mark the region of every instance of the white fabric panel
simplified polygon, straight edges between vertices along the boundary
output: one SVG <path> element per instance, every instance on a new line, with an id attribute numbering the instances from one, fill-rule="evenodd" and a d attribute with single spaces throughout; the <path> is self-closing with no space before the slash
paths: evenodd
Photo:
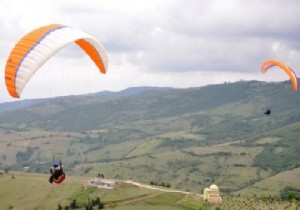
<path id="1" fill-rule="evenodd" d="M 105 68 L 106 70 L 108 66 L 108 58 L 104 48 L 96 39 L 90 38 L 85 38 L 85 41 L 89 42 L 97 51 L 98 52 L 101 59 Z"/>
<path id="2" fill-rule="evenodd" d="M 103 47 L 98 41 L 89 35 L 83 32 L 70 27 L 64 27 L 55 30 L 46 35 L 25 57 L 22 62 L 18 70 L 15 83 L 16 87 L 16 91 L 19 96 L 26 84 L 37 70 L 51 57 L 55 54 L 63 47 L 70 43 L 75 41 L 79 39 L 84 39 L 90 43 L 98 52 L 101 58 L 106 69 L 108 65 L 108 59 Z"/>

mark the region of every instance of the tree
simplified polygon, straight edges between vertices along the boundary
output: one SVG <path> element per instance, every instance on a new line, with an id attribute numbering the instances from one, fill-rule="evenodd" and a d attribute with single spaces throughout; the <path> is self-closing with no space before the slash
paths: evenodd
<path id="1" fill-rule="evenodd" d="M 89 204 L 85 206 L 85 210 L 93 210 L 93 206 L 90 204 Z"/>
<path id="2" fill-rule="evenodd" d="M 95 200 L 95 204 L 100 204 L 101 201 L 99 197 L 98 196 Z"/>
<path id="3" fill-rule="evenodd" d="M 104 203 L 100 202 L 98 206 L 98 209 L 104 209 Z"/>
<path id="4" fill-rule="evenodd" d="M 280 190 L 280 196 L 283 200 L 292 201 L 294 199 L 298 201 L 300 201 L 300 190 L 296 188 L 289 186 L 285 187 L 281 192 Z"/>
<path id="5" fill-rule="evenodd" d="M 61 205 L 59 203 L 58 205 L 58 210 L 62 210 L 63 209 Z"/>
<path id="6" fill-rule="evenodd" d="M 77 209 L 78 207 L 76 201 L 76 199 L 75 199 L 71 202 L 70 207 L 72 209 Z"/>
<path id="7" fill-rule="evenodd" d="M 104 174 L 100 173 L 99 172 L 97 177 L 100 178 L 104 178 Z"/>

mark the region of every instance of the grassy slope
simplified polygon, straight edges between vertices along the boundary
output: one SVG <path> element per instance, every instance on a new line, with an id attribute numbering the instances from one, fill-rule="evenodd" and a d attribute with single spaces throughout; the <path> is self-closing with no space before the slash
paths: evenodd
<path id="1" fill-rule="evenodd" d="M 58 203 L 67 204 L 69 197 L 70 199 L 75 192 L 81 190 L 80 182 L 83 181 L 78 178 L 68 177 L 68 181 L 66 181 L 62 186 L 54 185 L 50 185 L 48 182 L 48 175 L 14 172 L 9 172 L 9 174 L 4 174 L 4 176 L 0 178 L 0 185 L 1 209 L 9 209 L 10 206 L 17 210 L 34 209 L 55 209 Z"/>
<path id="2" fill-rule="evenodd" d="M 300 188 L 300 182 L 299 184 L 300 176 L 300 168 L 297 168 L 292 170 L 283 172 L 270 177 L 266 179 L 256 183 L 255 184 L 235 193 L 235 194 L 239 194 L 245 196 L 251 196 L 255 195 L 260 196 L 266 196 L 273 195 L 271 196 L 279 195 L 279 191 L 283 189 L 284 187 L 288 186 L 292 186 L 296 188 Z"/>
<path id="3" fill-rule="evenodd" d="M 77 139 L 69 140 L 62 137 L 56 137 L 57 142 L 50 138 L 47 138 L 47 132 L 38 134 L 45 137 L 31 139 L 30 135 L 24 132 L 19 135 L 26 136 L 27 140 L 12 141 L 10 147 L 5 143 L 1 144 L 1 154 L 6 154 L 8 159 L 13 160 L 14 157 L 9 158 L 11 154 L 16 154 L 18 150 L 25 151 L 26 148 L 18 147 L 26 142 L 33 147 L 39 144 L 39 149 L 34 151 L 31 159 L 39 158 L 40 164 L 36 166 L 32 166 L 47 173 L 50 162 L 53 157 L 53 152 L 61 152 L 66 168 L 71 174 L 96 176 L 99 173 L 103 173 L 107 176 L 119 179 L 132 179 L 147 183 L 151 181 L 160 182 L 166 182 L 170 183 L 172 187 L 195 192 L 200 192 L 212 183 L 219 185 L 224 192 L 227 190 L 239 190 L 271 175 L 270 170 L 263 170 L 258 167 L 253 166 L 254 160 L 257 155 L 262 153 L 264 144 L 268 144 L 280 142 L 280 138 L 267 135 L 249 140 L 252 146 L 243 146 L 243 142 L 247 142 L 248 139 L 231 143 L 213 145 L 211 146 L 196 146 L 192 143 L 204 141 L 198 136 L 193 136 L 193 133 L 185 134 L 179 132 L 169 133 L 161 137 L 117 143 L 105 146 L 95 147 L 94 144 L 82 143 Z M 179 137 L 187 136 L 192 145 L 178 149 L 179 142 L 173 139 L 169 139 L 166 146 L 162 147 L 161 144 L 166 142 L 163 138 L 172 136 Z M 75 160 L 81 161 L 75 165 L 72 164 Z M 66 150 L 69 150 L 69 156 L 66 156 Z M 9 164 L 8 160 L 3 163 Z"/>
<path id="4" fill-rule="evenodd" d="M 256 209 L 267 210 L 272 209 L 276 210 L 282 209 L 293 210 L 299 208 L 299 203 L 283 201 L 274 199 L 275 200 L 269 200 L 270 196 L 274 198 L 279 196 L 280 191 L 287 186 L 292 186 L 299 189 L 300 187 L 299 178 L 300 180 L 300 167 L 292 170 L 283 172 L 270 177 L 256 183 L 242 190 L 235 192 L 232 196 L 223 196 L 223 202 L 220 208 L 224 210 L 241 209 Z"/>
<path id="5" fill-rule="evenodd" d="M 88 177 L 76 177 L 68 176 L 64 183 L 60 185 L 50 185 L 47 181 L 48 175 L 30 173 L 14 172 L 9 172 L 0 177 L 0 199 L 1 209 L 29 210 L 33 209 L 40 210 L 56 210 L 59 203 L 63 207 L 70 205 L 75 198 L 77 204 L 83 208 L 89 199 L 94 199 L 98 197 L 105 203 L 106 209 L 135 210 L 143 209 L 148 210 L 196 210 L 200 209 L 209 210 L 215 209 L 217 206 L 208 204 L 202 201 L 200 197 L 194 194 L 187 195 L 180 193 L 163 192 L 156 190 L 141 188 L 130 184 L 122 183 L 118 183 L 115 189 L 111 190 L 101 189 L 91 189 L 83 190 L 82 185 L 87 182 Z M 285 172 L 260 182 L 248 189 L 239 192 L 239 196 L 223 196 L 223 202 L 219 207 L 225 210 L 246 209 L 273 209 L 280 210 L 286 209 L 291 210 L 296 208 L 296 203 L 283 202 L 274 200 L 270 202 L 267 198 L 275 192 L 285 185 L 284 180 L 288 180 L 291 184 L 298 181 L 300 176 L 300 168 L 296 170 Z"/>
<path id="6" fill-rule="evenodd" d="M 0 179 L 0 185 L 1 209 L 32 210 L 30 209 L 45 210 L 56 209 L 60 203 L 63 207 L 69 205 L 75 199 L 78 205 L 82 206 L 82 210 L 88 199 L 94 199 L 98 197 L 106 204 L 107 209 L 159 209 L 194 210 L 198 209 L 205 204 L 203 203 L 200 198 L 192 195 L 185 195 L 181 193 L 174 193 L 162 192 L 155 190 L 141 188 L 128 184 L 119 183 L 114 190 L 96 189 L 91 189 L 83 190 L 82 185 L 87 182 L 87 177 L 72 177 L 68 176 L 64 183 L 60 185 L 52 185 L 47 182 L 48 175 L 37 174 L 16 172 L 3 173 L 5 174 Z"/>

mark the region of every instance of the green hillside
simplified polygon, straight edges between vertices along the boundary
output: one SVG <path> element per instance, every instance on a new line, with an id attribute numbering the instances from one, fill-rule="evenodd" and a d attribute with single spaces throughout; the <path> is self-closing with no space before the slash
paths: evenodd
<path id="1" fill-rule="evenodd" d="M 150 210 L 211 210 L 220 209 L 224 210 L 253 209 L 271 209 L 282 210 L 286 209 L 291 210 L 299 208 L 299 202 L 282 200 L 273 192 L 277 192 L 280 187 L 285 185 L 284 179 L 289 178 L 291 184 L 293 179 L 299 179 L 300 173 L 299 169 L 282 173 L 258 183 L 247 189 L 232 195 L 222 195 L 222 204 L 210 204 L 203 201 L 201 195 L 193 193 L 181 192 L 166 192 L 155 189 L 145 188 L 122 182 L 117 182 L 114 189 L 85 188 L 83 187 L 91 177 L 83 176 L 80 177 L 70 176 L 60 185 L 52 185 L 47 182 L 48 175 L 30 173 L 7 171 L 8 172 L 1 171 L 0 192 L 0 203 L 1 209 L 8 210 L 45 210 L 66 209 L 76 209 L 83 210 L 91 206 L 95 209 L 108 209 L 137 210 L 141 209 Z M 168 188 L 159 187 L 159 189 L 172 191 L 172 189 Z"/>
<path id="2" fill-rule="evenodd" d="M 104 205 L 105 209 L 148 209 L 146 210 L 156 209 L 196 210 L 202 207 L 206 209 L 210 206 L 198 196 L 193 194 L 189 195 L 183 193 L 173 192 L 164 192 L 156 190 L 138 187 L 130 184 L 118 183 L 114 189 L 100 189 L 94 188 L 84 189 L 83 185 L 87 183 L 88 177 L 69 177 L 65 182 L 60 185 L 52 185 L 47 182 L 48 176 L 39 174 L 14 172 L 9 172 L 2 175 L 0 185 L 1 190 L 0 192 L 1 202 L 0 200 L 1 209 L 6 210 L 11 209 L 18 210 L 29 210 L 33 209 L 40 210 L 56 210 L 60 205 L 62 209 L 86 209 L 86 206 L 92 205 L 95 209 L 99 209 L 99 201 Z"/>
<path id="3" fill-rule="evenodd" d="M 29 172 L 48 173 L 52 160 L 62 159 L 68 174 L 74 176 L 95 176 L 101 172 L 108 177 L 118 179 L 129 179 L 147 183 L 170 184 L 172 188 L 200 193 L 206 187 L 214 183 L 218 185 L 224 194 L 230 194 L 242 190 L 277 174 L 298 168 L 300 161 L 298 153 L 300 149 L 299 139 L 300 113 L 299 107 L 300 101 L 299 93 L 293 91 L 289 81 L 277 83 L 267 83 L 255 81 L 240 82 L 212 85 L 200 88 L 176 89 L 162 88 L 135 90 L 134 93 L 98 94 L 47 99 L 22 105 L 14 104 L 10 110 L 5 103 L 5 110 L 0 113 L 0 169 L 21 170 L 25 167 L 30 167 Z M 269 117 L 263 114 L 268 106 L 273 110 Z"/>

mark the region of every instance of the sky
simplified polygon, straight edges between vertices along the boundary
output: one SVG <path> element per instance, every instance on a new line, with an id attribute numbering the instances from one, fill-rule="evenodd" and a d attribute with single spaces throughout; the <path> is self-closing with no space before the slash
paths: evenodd
<path id="1" fill-rule="evenodd" d="M 72 95 L 96 92 L 105 90 L 118 91 L 131 87 L 144 86 L 173 87 L 180 88 L 199 87 L 211 84 L 218 84 L 243 80 L 281 81 L 288 80 L 288 76 L 278 68 L 264 74 L 260 73 L 260 66 L 266 59 L 277 59 L 285 63 L 300 75 L 300 0 L 154 0 L 31 0 L 1 0 L 0 11 L 0 80 L 0 103 L 15 100 L 8 93 L 5 86 L 4 77 L 5 64 L 11 50 L 22 36 L 39 27 L 55 23 L 66 25 L 81 30 L 97 39 L 104 47 L 108 56 L 109 62 L 107 74 L 100 74 L 96 66 L 82 50 L 74 44 L 66 46 L 45 63 L 35 75 L 29 81 L 21 95 L 21 99 L 48 97 L 73 94 Z"/>

